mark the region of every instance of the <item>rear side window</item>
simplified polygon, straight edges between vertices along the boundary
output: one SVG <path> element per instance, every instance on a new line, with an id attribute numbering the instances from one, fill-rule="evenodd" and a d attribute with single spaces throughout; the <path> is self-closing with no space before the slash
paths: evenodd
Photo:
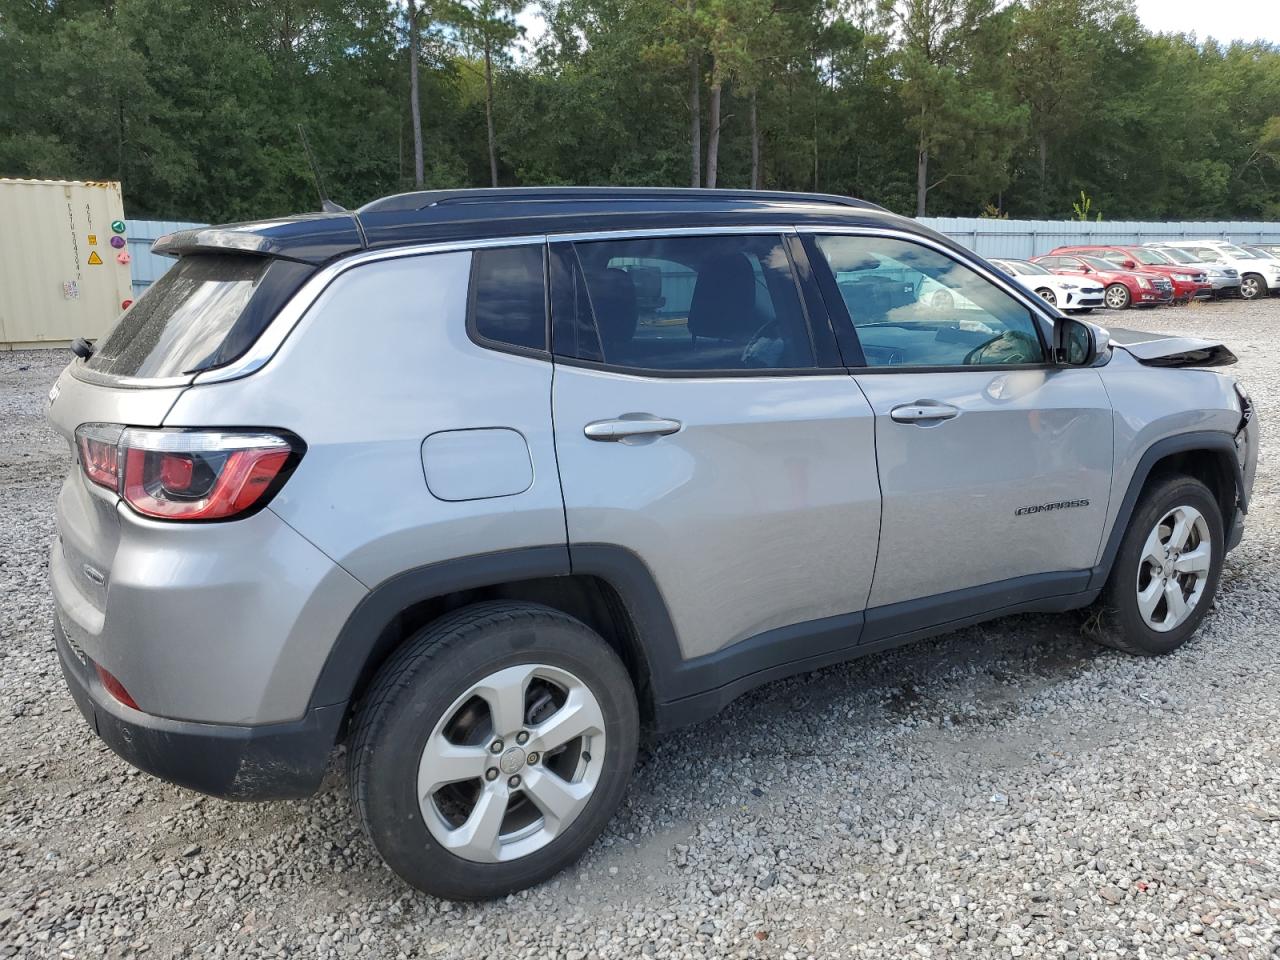
<path id="1" fill-rule="evenodd" d="M 85 367 L 102 375 L 153 378 L 173 376 L 207 368 L 232 358 L 221 359 L 223 348 L 252 299 L 271 262 L 263 258 L 238 255 L 201 255 L 185 256 L 139 298 L 104 339 L 99 342 Z"/>
<path id="2" fill-rule="evenodd" d="M 641 370 L 666 371 L 740 371 L 809 368 L 815 365 L 813 347 L 788 254 L 779 236 L 728 236 L 656 237 L 577 243 L 575 247 L 598 338 L 599 357 L 608 365 Z M 557 294 L 557 311 L 564 298 Z"/>
<path id="3" fill-rule="evenodd" d="M 468 311 L 468 328 L 481 340 L 506 346 L 541 351 L 547 350 L 547 317 L 544 272 L 544 247 L 538 244 L 476 250 L 473 255 Z"/>

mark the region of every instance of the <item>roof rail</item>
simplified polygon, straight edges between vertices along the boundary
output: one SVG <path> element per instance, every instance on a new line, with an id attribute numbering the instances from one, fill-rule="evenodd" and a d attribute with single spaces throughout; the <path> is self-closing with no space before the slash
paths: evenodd
<path id="1" fill-rule="evenodd" d="M 629 187 L 590 186 L 586 187 L 530 187 L 449 189 L 418 191 L 394 195 L 375 200 L 359 208 L 358 213 L 416 211 L 435 206 L 468 203 L 484 203 L 571 200 L 683 200 L 692 201 L 747 200 L 836 205 L 869 209 L 883 209 L 867 201 L 831 194 L 756 190 L 662 187 Z"/>

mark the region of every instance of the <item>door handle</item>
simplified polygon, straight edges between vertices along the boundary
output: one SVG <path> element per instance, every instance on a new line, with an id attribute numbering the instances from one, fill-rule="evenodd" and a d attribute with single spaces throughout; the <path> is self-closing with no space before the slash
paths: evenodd
<path id="1" fill-rule="evenodd" d="M 948 404 L 927 400 L 921 400 L 913 403 L 897 406 L 890 411 L 890 416 L 895 422 L 904 423 L 928 423 L 955 418 L 960 412 L 958 408 Z"/>
<path id="2" fill-rule="evenodd" d="M 599 441 L 622 441 L 629 438 L 666 436 L 678 432 L 682 426 L 680 421 L 655 417 L 645 414 L 632 414 L 613 419 L 596 421 L 587 424 L 584 428 L 584 433 L 588 439 Z"/>

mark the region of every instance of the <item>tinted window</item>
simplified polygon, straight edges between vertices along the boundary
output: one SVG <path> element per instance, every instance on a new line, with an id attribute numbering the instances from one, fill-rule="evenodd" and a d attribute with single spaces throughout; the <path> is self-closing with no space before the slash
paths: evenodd
<path id="1" fill-rule="evenodd" d="M 951 366 L 1042 362 L 1044 354 L 1036 323 L 1027 307 L 974 270 L 930 248 L 897 239 L 855 236 L 824 236 L 816 241 L 826 259 L 853 322 L 868 366 Z"/>
<path id="2" fill-rule="evenodd" d="M 605 363 L 639 369 L 697 371 L 805 368 L 814 365 L 813 350 L 788 256 L 780 238 L 771 236 L 709 236 L 634 239 L 578 243 L 576 250 L 599 336 L 599 350 Z"/>
<path id="3" fill-rule="evenodd" d="M 542 244 L 477 250 L 473 254 L 469 310 L 469 327 L 482 338 L 512 346 L 542 350 L 547 349 L 546 308 Z"/>
<path id="4" fill-rule="evenodd" d="M 124 313 L 109 334 L 96 345 L 95 351 L 86 364 L 87 368 L 107 375 L 149 378 L 173 376 L 209 367 L 244 312 L 270 262 L 263 258 L 238 255 L 195 255 L 183 257 Z"/>

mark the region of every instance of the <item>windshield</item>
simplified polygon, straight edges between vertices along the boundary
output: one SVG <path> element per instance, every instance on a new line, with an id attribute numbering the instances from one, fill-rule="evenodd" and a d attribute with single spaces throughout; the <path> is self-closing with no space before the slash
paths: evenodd
<path id="1" fill-rule="evenodd" d="M 1196 247 L 1194 248 L 1183 248 L 1199 262 L 1218 263 L 1224 261 L 1224 256 L 1218 251 L 1211 248 Z"/>
<path id="2" fill-rule="evenodd" d="M 1027 262 L 1015 262 L 1013 265 L 1018 273 L 1025 275 L 1052 275 L 1051 271 L 1038 264 Z"/>
<path id="3" fill-rule="evenodd" d="M 1139 263 L 1150 265 L 1169 265 L 1173 261 L 1161 253 L 1154 250 L 1140 248 L 1132 251 L 1134 257 Z"/>
<path id="4" fill-rule="evenodd" d="M 1265 248 L 1255 247 L 1248 247 L 1249 250 L 1260 258 L 1269 259 L 1280 259 L 1273 253 Z"/>
<path id="5" fill-rule="evenodd" d="M 1198 262 L 1197 258 L 1186 251 L 1175 248 L 1161 248 L 1161 252 L 1173 262 L 1184 264 L 1190 264 Z"/>
<path id="6" fill-rule="evenodd" d="M 1111 272 L 1117 270 L 1117 265 L 1097 257 L 1081 257 L 1080 259 L 1086 264 L 1095 270 L 1106 272 Z"/>
<path id="7" fill-rule="evenodd" d="M 1230 256 L 1243 259 L 1254 259 L 1258 258 L 1256 254 L 1250 252 L 1238 246 L 1231 244 L 1223 244 L 1221 248 L 1223 252 Z"/>

